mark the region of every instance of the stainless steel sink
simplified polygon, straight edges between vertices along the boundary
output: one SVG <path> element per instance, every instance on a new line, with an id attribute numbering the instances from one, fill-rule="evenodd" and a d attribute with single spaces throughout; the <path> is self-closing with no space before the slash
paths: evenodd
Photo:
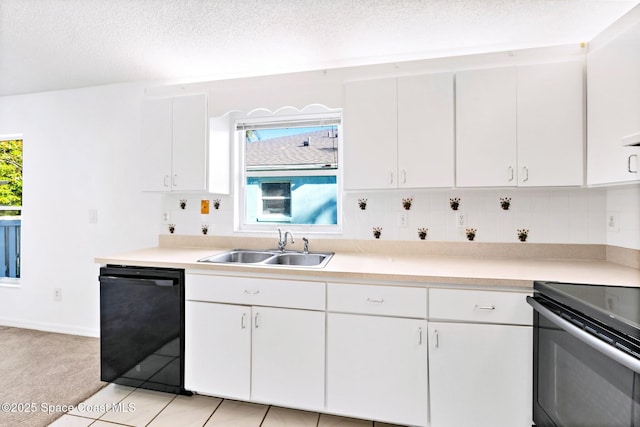
<path id="1" fill-rule="evenodd" d="M 324 267 L 332 257 L 334 253 L 324 252 L 309 252 L 309 253 L 290 251 L 281 252 L 276 250 L 254 250 L 235 249 L 201 259 L 198 262 L 233 264 L 267 265 L 272 266 L 296 266 L 320 268 Z"/>
<path id="2" fill-rule="evenodd" d="M 266 260 L 264 264 L 299 266 L 313 266 L 320 267 L 325 265 L 333 254 L 325 253 L 283 253 Z"/>
<path id="3" fill-rule="evenodd" d="M 258 263 L 274 256 L 275 252 L 237 249 L 225 252 L 206 258 L 200 259 L 199 262 L 222 263 Z"/>

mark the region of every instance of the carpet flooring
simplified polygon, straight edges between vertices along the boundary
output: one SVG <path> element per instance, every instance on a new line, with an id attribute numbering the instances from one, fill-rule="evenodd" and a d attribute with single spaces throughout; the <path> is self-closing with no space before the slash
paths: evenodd
<path id="1" fill-rule="evenodd" d="M 93 338 L 0 326 L 0 427 L 44 427 L 64 414 L 64 405 L 77 405 L 107 384 L 100 381 L 100 343 L 98 338 Z"/>

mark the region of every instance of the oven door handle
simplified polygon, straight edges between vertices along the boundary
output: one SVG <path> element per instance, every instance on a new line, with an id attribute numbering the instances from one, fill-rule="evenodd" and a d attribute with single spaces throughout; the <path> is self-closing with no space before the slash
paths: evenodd
<path id="1" fill-rule="evenodd" d="M 623 352 L 597 338 L 554 313 L 542 305 L 531 296 L 527 296 L 527 301 L 538 313 L 546 318 L 560 328 L 573 336 L 582 342 L 590 346 L 599 352 L 639 374 L 640 374 L 640 360 Z"/>

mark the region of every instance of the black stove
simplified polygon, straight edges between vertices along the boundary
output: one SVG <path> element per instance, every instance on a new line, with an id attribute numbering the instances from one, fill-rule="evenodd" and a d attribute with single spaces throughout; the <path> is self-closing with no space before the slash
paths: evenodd
<path id="1" fill-rule="evenodd" d="M 533 392 L 534 421 L 538 427 L 640 427 L 640 287 L 631 287 L 537 281 L 534 285 L 534 296 L 526 298 L 534 310 L 534 388 Z"/>

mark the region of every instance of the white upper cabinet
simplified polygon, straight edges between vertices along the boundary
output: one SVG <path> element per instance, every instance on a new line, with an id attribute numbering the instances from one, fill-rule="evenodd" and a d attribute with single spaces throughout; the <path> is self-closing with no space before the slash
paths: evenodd
<path id="1" fill-rule="evenodd" d="M 142 181 L 143 189 L 149 191 L 170 191 L 172 136 L 172 99 L 149 99 L 142 102 L 142 122 L 141 127 L 142 135 Z"/>
<path id="2" fill-rule="evenodd" d="M 397 188 L 397 101 L 396 78 L 385 79 L 353 82 L 345 84 L 344 134 L 344 189 L 374 189 Z"/>
<path id="3" fill-rule="evenodd" d="M 166 99 L 148 99 L 143 101 L 142 110 L 143 178 L 143 189 L 149 191 L 207 191 L 207 102 L 206 95 L 200 94 Z"/>
<path id="4" fill-rule="evenodd" d="M 567 62 L 464 71 L 456 74 L 456 127 L 457 133 L 456 184 L 460 187 L 524 186 L 581 186 L 584 181 L 584 76 L 582 60 Z"/>
<path id="5" fill-rule="evenodd" d="M 640 147 L 626 147 L 621 143 L 624 136 L 640 133 L 640 22 L 625 32 L 602 46 L 598 46 L 587 54 L 588 152 L 588 173 L 587 180 L 589 185 L 640 181 L 639 165 Z"/>
<path id="6" fill-rule="evenodd" d="M 516 171 L 516 110 L 516 92 L 517 76 L 515 67 L 463 71 L 456 74 L 456 185 L 460 187 L 516 186 L 517 182 Z"/>
<path id="7" fill-rule="evenodd" d="M 579 186 L 584 184 L 584 60 L 567 62 L 522 66 L 517 68 L 517 130 L 518 186 Z"/>
<path id="8" fill-rule="evenodd" d="M 453 186 L 454 142 L 453 73 L 442 73 L 405 77 L 353 82 L 345 84 L 345 112 L 344 117 L 345 139 L 344 147 L 345 157 L 344 167 L 345 189 L 369 189 L 449 187 Z"/>
<path id="9" fill-rule="evenodd" d="M 423 187 L 454 187 L 454 81 L 453 73 L 440 73 L 398 78 L 397 86 L 398 112 L 398 186 L 418 188 Z"/>

